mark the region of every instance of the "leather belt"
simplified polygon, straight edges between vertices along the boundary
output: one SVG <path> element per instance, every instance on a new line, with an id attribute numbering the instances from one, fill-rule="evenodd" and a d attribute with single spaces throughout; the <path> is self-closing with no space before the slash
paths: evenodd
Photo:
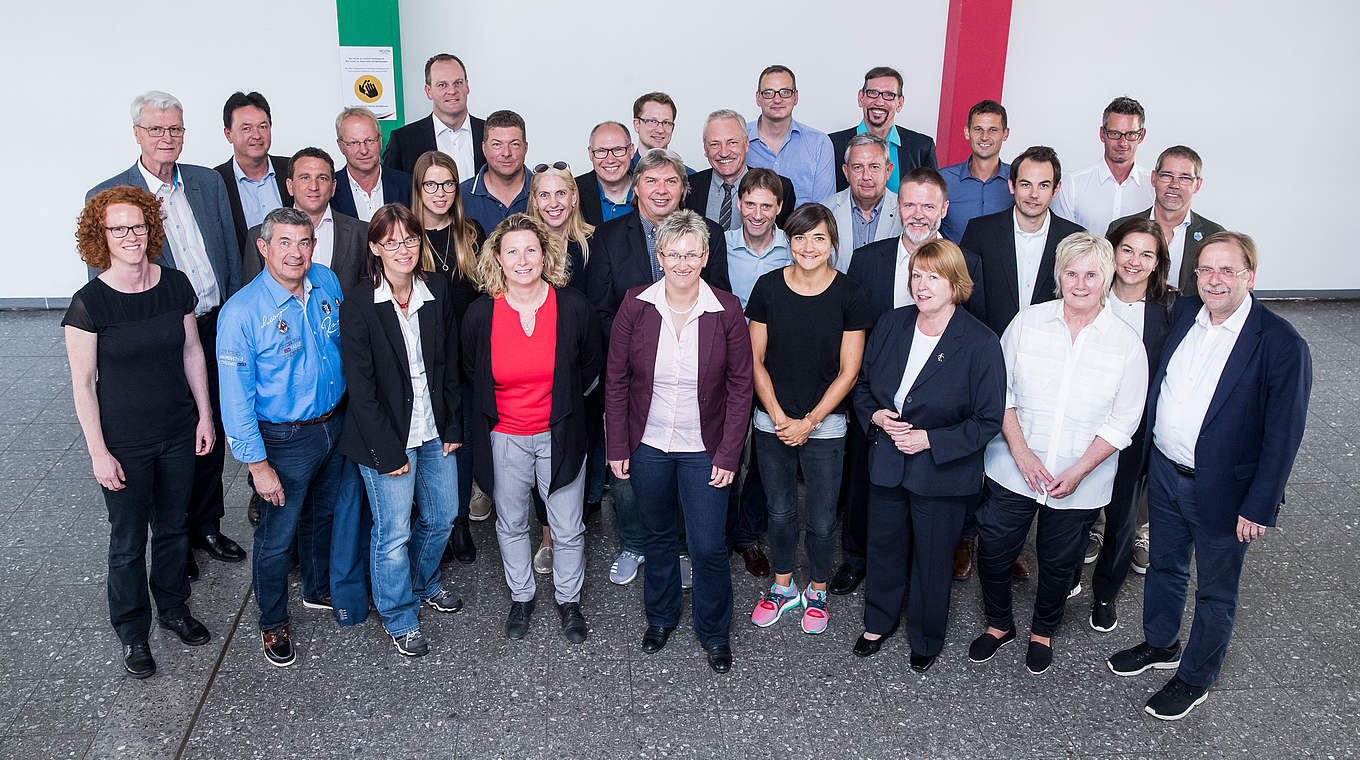
<path id="1" fill-rule="evenodd" d="M 333 417 L 340 406 L 338 405 L 329 411 L 317 417 L 305 420 L 270 423 L 268 424 L 287 425 L 293 425 L 304 426 L 324 423 Z"/>
<path id="2" fill-rule="evenodd" d="M 1194 479 L 1195 475 L 1195 468 L 1187 467 L 1173 460 L 1168 460 L 1179 474 L 1185 477 Z"/>

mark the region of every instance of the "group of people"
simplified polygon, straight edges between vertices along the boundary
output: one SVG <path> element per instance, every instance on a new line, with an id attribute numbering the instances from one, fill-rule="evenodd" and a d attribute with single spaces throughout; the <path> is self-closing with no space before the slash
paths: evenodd
<path id="1" fill-rule="evenodd" d="M 1025 667 L 1048 671 L 1067 600 L 1080 592 L 1083 563 L 1095 563 L 1089 625 L 1102 632 L 1117 626 L 1116 597 L 1130 571 L 1146 572 L 1143 642 L 1108 658 L 1116 675 L 1179 668 L 1146 706 L 1158 718 L 1179 719 L 1205 699 L 1227 650 L 1245 547 L 1273 525 L 1303 430 L 1312 373 L 1307 343 L 1253 297 L 1256 244 L 1190 211 L 1202 180 L 1200 155 L 1184 145 L 1165 149 L 1151 171 L 1133 160 L 1146 133 L 1142 106 L 1121 96 L 1101 116 L 1102 161 L 1066 179 L 1053 149 L 1037 145 L 1002 163 L 1006 109 L 987 99 L 968 113 L 969 159 L 937 170 L 933 140 L 893 123 L 903 104 L 902 75 L 887 66 L 869 70 L 858 93 L 862 123 L 829 135 L 793 120 L 798 85 L 789 68 L 771 65 L 757 77 L 755 122 L 725 108 L 706 117 L 702 148 L 711 168 L 695 172 L 668 146 L 678 110 L 669 95 L 648 92 L 634 103 L 633 127 L 606 120 L 589 133 L 591 171 L 576 177 L 565 161 L 528 168 L 525 120 L 509 110 L 471 117 L 467 69 L 455 55 L 438 54 L 424 66 L 431 115 L 394 131 L 387 146 L 370 111 L 348 108 L 335 119 L 343 170 L 319 147 L 271 157 L 269 103 L 258 93 L 233 93 L 222 116 L 234 157 L 213 171 L 181 163 L 184 106 L 169 94 L 149 91 L 132 102 L 137 164 L 90 191 L 76 237 L 93 279 L 73 296 L 65 324 L 77 412 L 110 515 L 109 606 L 131 676 L 154 674 L 145 547 L 149 525 L 156 618 L 189 645 L 211 639 L 187 607 L 195 547 L 228 562 L 246 554 L 220 532 L 223 442 L 248 467 L 258 515 L 251 567 L 264 655 L 275 666 L 292 664 L 287 574 L 300 563 L 304 606 L 332 610 L 341 626 L 364 621 L 371 602 L 401 655 L 426 654 L 419 611 L 458 612 L 464 600 L 440 575 L 443 559 L 477 560 L 468 521 L 494 517 L 509 602 L 505 635 L 525 637 L 536 605 L 535 573 L 550 574 L 563 637 L 578 644 L 590 634 L 582 608 L 584 523 L 609 489 L 620 546 L 609 580 L 622 585 L 644 576 L 646 653 L 665 647 L 691 588 L 693 628 L 714 672 L 731 669 L 732 553 L 772 585 L 753 605 L 751 623 L 766 628 L 796 610 L 808 635 L 828 629 L 832 597 L 864 586 L 863 630 L 853 652 L 872 657 L 905 619 L 912 668 L 928 672 L 945 644 L 952 583 L 978 571 L 986 623 L 967 653 L 981 663 L 1017 637 L 1011 582 L 1031 575 L 1023 547 L 1036 519 L 1037 586 Z M 1184 648 L 1179 639 L 1192 555 L 1197 567 L 1195 620 Z M 529 524 L 532 510 L 543 531 L 537 552 Z M 798 582 L 800 532 L 807 576 Z"/>

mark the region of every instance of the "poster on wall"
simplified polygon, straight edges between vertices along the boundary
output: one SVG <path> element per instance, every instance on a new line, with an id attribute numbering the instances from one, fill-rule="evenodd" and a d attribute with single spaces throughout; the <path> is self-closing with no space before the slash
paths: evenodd
<path id="1" fill-rule="evenodd" d="M 359 107 L 369 109 L 379 120 L 396 118 L 396 104 L 394 83 L 393 48 L 389 46 L 340 46 L 340 78 L 344 108 Z"/>

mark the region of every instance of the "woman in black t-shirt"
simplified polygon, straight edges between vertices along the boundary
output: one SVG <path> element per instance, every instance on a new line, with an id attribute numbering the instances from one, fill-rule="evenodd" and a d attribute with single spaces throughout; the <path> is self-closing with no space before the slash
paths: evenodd
<path id="1" fill-rule="evenodd" d="M 189 552 L 185 523 L 196 455 L 208 454 L 215 440 L 205 364 L 194 314 L 197 297 L 188 277 L 180 271 L 153 263 L 165 242 L 159 199 L 144 190 L 124 185 L 101 192 L 88 202 L 80 217 L 77 235 L 79 253 L 88 265 L 104 271 L 74 294 L 63 322 L 76 409 L 96 478 L 103 489 L 111 527 L 107 586 L 111 620 L 124 647 L 124 668 L 135 678 L 147 678 L 156 671 L 148 643 L 151 619 L 145 556 L 148 524 L 151 532 L 151 592 L 155 597 L 160 625 L 175 632 L 189 646 L 208 643 L 210 632 L 188 613 L 189 582 L 184 569 Z"/>
<path id="2" fill-rule="evenodd" d="M 857 377 L 871 317 L 857 284 L 836 270 L 832 256 L 838 244 L 835 218 L 826 207 L 816 203 L 799 206 L 785 225 L 794 264 L 763 275 L 754 286 L 746 308 L 754 355 L 754 380 L 758 403 L 754 416 L 754 443 L 768 500 L 770 553 L 775 581 L 753 610 L 752 622 L 761 628 L 774 624 L 784 612 L 803 606 L 802 631 L 813 635 L 824 631 L 827 624 L 826 588 L 833 553 L 836 504 L 840 488 L 847 417 L 845 400 Z M 801 465 L 805 482 L 805 544 L 811 581 L 803 593 L 792 583 L 797 551 L 797 474 Z"/>

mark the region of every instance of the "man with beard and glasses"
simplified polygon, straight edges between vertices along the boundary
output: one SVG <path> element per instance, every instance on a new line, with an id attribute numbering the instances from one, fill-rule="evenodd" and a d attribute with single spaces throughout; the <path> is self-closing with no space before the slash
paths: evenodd
<path id="1" fill-rule="evenodd" d="M 919 167 L 937 168 L 935 141 L 928 136 L 894 124 L 894 119 L 904 106 L 904 79 L 900 72 L 890 67 L 879 66 L 871 69 L 865 74 L 864 82 L 857 94 L 857 102 L 863 113 L 863 119 L 859 125 L 829 134 L 835 156 L 843 157 L 851 137 L 856 134 L 868 132 L 888 141 L 890 151 L 890 160 L 897 169 L 888 177 L 887 188 L 894 193 L 898 192 L 906 174 Z M 846 176 L 836 175 L 836 191 L 845 189 L 850 184 Z"/>

